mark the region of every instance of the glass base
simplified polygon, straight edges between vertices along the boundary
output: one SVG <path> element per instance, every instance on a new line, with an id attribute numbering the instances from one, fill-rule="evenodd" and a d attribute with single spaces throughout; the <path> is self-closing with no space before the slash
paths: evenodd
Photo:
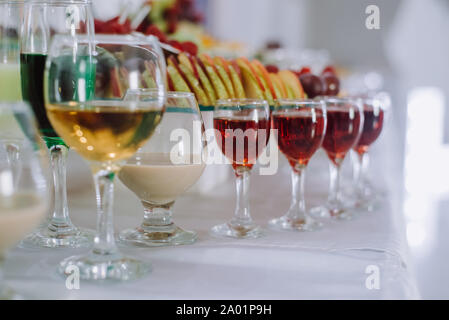
<path id="1" fill-rule="evenodd" d="M 195 242 L 197 238 L 197 234 L 192 231 L 187 231 L 180 228 L 173 224 L 169 226 L 160 226 L 149 229 L 138 228 L 134 229 L 128 229 L 121 232 L 119 236 L 120 242 L 126 245 L 131 246 L 145 247 L 164 246 L 178 245 L 191 244 Z"/>
<path id="2" fill-rule="evenodd" d="M 221 237 L 242 238 L 240 239 L 257 238 L 263 236 L 262 229 L 258 226 L 253 224 L 244 226 L 235 226 L 228 223 L 223 224 L 214 226 L 211 230 L 211 234 L 215 236 Z"/>
<path id="3" fill-rule="evenodd" d="M 341 220 L 350 220 L 354 218 L 354 212 L 347 208 L 337 208 L 324 205 L 326 206 L 321 206 L 313 208 L 312 208 L 310 212 L 311 216 L 318 218 L 331 218 Z"/>
<path id="4" fill-rule="evenodd" d="M 43 247 L 50 248 L 87 248 L 92 246 L 95 233 L 93 230 L 74 228 L 76 229 L 68 231 L 51 231 L 48 226 L 42 226 L 29 235 L 18 245 L 23 248 L 39 248 Z"/>
<path id="5" fill-rule="evenodd" d="M 283 217 L 273 219 L 269 221 L 269 226 L 277 230 L 305 231 L 313 231 L 318 230 L 322 228 L 322 223 L 319 222 L 307 216 L 305 219 L 292 219 L 286 216 L 281 216 Z"/>
<path id="6" fill-rule="evenodd" d="M 72 274 L 75 266 L 79 271 L 80 279 L 92 281 L 127 281 L 140 278 L 151 271 L 151 265 L 136 259 L 125 257 L 120 254 L 108 255 L 102 255 L 91 253 L 87 255 L 73 256 L 62 261 L 59 265 L 59 273 L 66 277 Z"/>

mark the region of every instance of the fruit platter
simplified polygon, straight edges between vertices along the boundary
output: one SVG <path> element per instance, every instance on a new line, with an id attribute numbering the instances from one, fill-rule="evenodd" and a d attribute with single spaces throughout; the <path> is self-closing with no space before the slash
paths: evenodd
<path id="1" fill-rule="evenodd" d="M 192 1 L 146 1 L 136 10 L 124 10 L 120 15 L 107 20 L 95 19 L 95 29 L 96 33 L 126 34 L 131 33 L 156 37 L 163 49 L 167 67 L 167 83 L 169 91 L 181 91 L 194 93 L 202 111 L 211 110 L 218 99 L 247 98 L 265 99 L 273 107 L 275 99 L 288 98 L 310 98 L 327 95 L 335 96 L 339 94 L 340 88 L 340 82 L 334 66 L 327 66 L 318 74 L 314 74 L 309 66 L 303 66 L 299 69 L 280 69 L 277 65 L 263 64 L 260 60 L 242 56 L 231 58 L 215 55 L 205 43 L 204 38 L 212 39 L 204 32 L 200 33 L 190 32 L 190 39 L 182 41 L 179 35 L 183 33 L 182 29 L 199 27 L 203 17 L 195 8 Z M 114 91 L 116 96 L 124 95 L 117 88 L 123 87 L 120 83 L 120 72 L 127 72 L 126 66 L 114 76 L 119 80 Z"/>

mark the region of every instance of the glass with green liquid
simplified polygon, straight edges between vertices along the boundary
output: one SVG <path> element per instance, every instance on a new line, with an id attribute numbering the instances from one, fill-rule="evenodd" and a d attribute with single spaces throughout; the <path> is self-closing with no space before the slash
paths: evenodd
<path id="1" fill-rule="evenodd" d="M 66 178 L 66 163 L 68 151 L 68 147 L 55 131 L 49 121 L 45 108 L 45 94 L 57 95 L 60 88 L 46 88 L 44 84 L 44 73 L 48 51 L 52 34 L 69 34 L 75 37 L 80 34 L 93 35 L 93 19 L 90 1 L 76 0 L 62 0 L 55 2 L 38 1 L 26 2 L 24 6 L 23 30 L 21 37 L 20 70 L 21 88 L 23 100 L 29 103 L 33 110 L 36 117 L 40 133 L 49 150 L 53 176 L 54 192 L 54 208 L 47 221 L 21 242 L 23 247 L 63 247 L 78 248 L 91 246 L 93 237 L 93 231 L 81 229 L 75 226 L 70 219 L 67 201 Z M 87 101 L 93 97 L 95 84 L 95 67 L 91 59 L 87 55 L 85 58 L 81 57 L 79 63 L 67 63 L 68 68 L 58 68 L 59 86 L 64 86 L 66 97 L 58 96 L 60 101 Z M 77 83 L 83 83 L 83 92 L 77 92 Z M 78 82 L 68 82 L 64 79 L 78 79 Z M 60 61 L 53 62 L 64 64 L 62 56 Z"/>

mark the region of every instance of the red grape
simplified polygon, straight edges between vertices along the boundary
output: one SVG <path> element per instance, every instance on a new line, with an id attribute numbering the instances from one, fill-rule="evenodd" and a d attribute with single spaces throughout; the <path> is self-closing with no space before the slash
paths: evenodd
<path id="1" fill-rule="evenodd" d="M 299 76 L 299 79 L 303 88 L 305 92 L 309 98 L 313 98 L 315 97 L 323 94 L 323 83 L 320 77 L 317 76 L 310 73 L 306 73 Z"/>
<path id="2" fill-rule="evenodd" d="M 339 80 L 336 76 L 336 75 L 329 72 L 328 72 L 321 76 L 321 77 L 323 85 L 323 90 L 322 94 L 325 95 L 330 96 L 334 96 L 338 95 L 340 85 Z"/>

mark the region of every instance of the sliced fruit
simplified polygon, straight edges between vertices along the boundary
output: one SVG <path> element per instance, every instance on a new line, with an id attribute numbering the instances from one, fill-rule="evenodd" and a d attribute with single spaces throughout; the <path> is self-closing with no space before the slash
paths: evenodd
<path id="1" fill-rule="evenodd" d="M 254 68 L 259 75 L 263 79 L 264 79 L 267 85 L 271 92 L 273 99 L 276 99 L 277 97 L 275 90 L 268 72 L 261 62 L 256 59 L 252 61 L 252 64 Z"/>
<path id="2" fill-rule="evenodd" d="M 269 76 L 273 85 L 274 89 L 276 93 L 276 97 L 279 98 L 287 98 L 287 93 L 282 83 L 275 73 L 269 73 Z"/>
<path id="3" fill-rule="evenodd" d="M 192 92 L 191 91 L 187 83 L 178 69 L 178 67 L 173 60 L 176 60 L 174 59 L 170 59 L 171 57 L 167 59 L 167 72 L 170 79 L 173 85 L 173 89 L 176 91 L 188 92 Z"/>
<path id="4" fill-rule="evenodd" d="M 260 83 L 256 78 L 255 74 L 252 72 L 247 63 L 246 64 L 243 60 L 237 59 L 237 63 L 240 69 L 242 76 L 242 82 L 246 97 L 250 98 L 261 99 L 265 99 L 264 93 Z"/>
<path id="5" fill-rule="evenodd" d="M 214 59 L 215 64 L 220 74 L 222 74 L 219 68 L 222 68 L 226 74 L 222 76 L 222 80 L 224 81 L 225 85 L 233 98 L 244 98 L 244 93 L 243 86 L 239 77 L 236 71 L 228 61 L 221 57 L 216 56 Z M 229 79 L 229 84 L 227 79 L 225 78 Z M 225 84 L 228 83 L 228 85 Z"/>
<path id="6" fill-rule="evenodd" d="M 211 104 L 207 96 L 201 86 L 199 81 L 194 75 L 193 71 L 184 65 L 180 63 L 179 68 L 187 80 L 190 88 L 191 88 L 195 95 L 199 104 L 201 105 L 208 106 Z"/>
<path id="7" fill-rule="evenodd" d="M 204 53 L 200 55 L 200 59 L 203 59 L 203 62 L 207 61 L 209 65 L 213 66 L 216 72 L 219 76 L 221 80 L 224 85 L 229 96 L 229 98 L 235 98 L 235 95 L 231 79 L 221 63 L 221 61 L 219 58 L 213 59 L 209 56 L 208 55 Z"/>
<path id="8" fill-rule="evenodd" d="M 236 98 L 241 99 L 247 98 L 246 97 L 245 92 L 243 86 L 241 79 L 241 78 L 236 70 L 234 65 L 229 65 L 229 72 L 234 88 L 234 90 Z"/>
<path id="9" fill-rule="evenodd" d="M 229 99 L 229 95 L 227 91 L 225 86 L 222 81 L 213 65 L 203 56 L 200 56 L 198 60 L 200 62 L 200 66 L 203 67 L 207 74 L 212 84 L 218 99 Z"/>
<path id="10" fill-rule="evenodd" d="M 256 80 L 264 95 L 264 99 L 268 101 L 269 105 L 273 105 L 274 104 L 274 100 L 270 90 L 262 77 L 259 76 L 258 73 L 253 66 L 249 60 L 245 57 L 242 57 L 237 59 L 238 64 L 239 62 L 239 67 L 241 67 L 241 64 L 247 65 L 249 69 L 256 79 Z"/>
<path id="11" fill-rule="evenodd" d="M 292 72 L 288 70 L 283 70 L 278 73 L 278 74 L 281 79 L 286 87 L 288 91 L 291 90 L 294 96 L 293 98 L 304 98 L 304 91 L 302 86 L 299 80 L 296 75 Z"/>
<path id="12" fill-rule="evenodd" d="M 202 68 L 197 57 L 189 57 L 190 61 L 191 62 L 193 67 L 195 67 L 198 73 L 200 80 L 201 84 L 211 103 L 211 105 L 214 105 L 216 100 L 217 100 L 217 96 L 215 90 L 208 77 L 205 70 Z"/>

